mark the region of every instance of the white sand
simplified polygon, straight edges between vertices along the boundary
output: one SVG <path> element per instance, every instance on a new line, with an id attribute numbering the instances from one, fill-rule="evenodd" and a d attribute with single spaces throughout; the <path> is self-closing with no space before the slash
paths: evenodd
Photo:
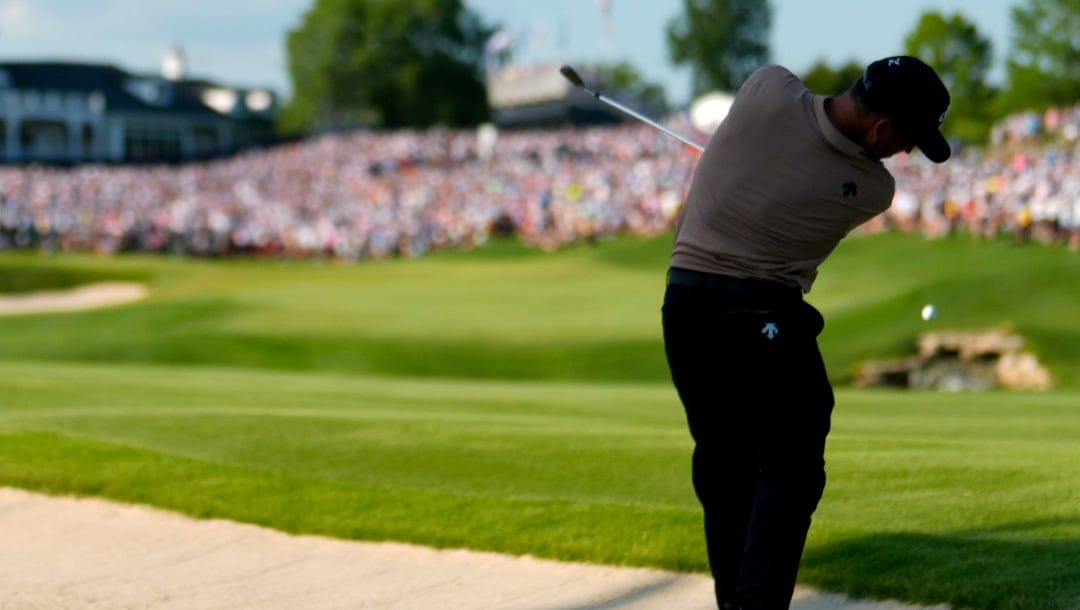
<path id="1" fill-rule="evenodd" d="M 146 287 L 138 283 L 120 282 L 102 282 L 82 286 L 67 290 L 51 291 L 42 291 L 23 294 L 0 294 L 0 315 L 13 315 L 76 311 L 124 304 L 144 298 L 148 293 Z"/>
<path id="2" fill-rule="evenodd" d="M 401 544 L 352 542 L 311 536 L 294 536 L 263 528 L 220 520 L 196 520 L 165 511 L 87 498 L 55 497 L 0 487 L 0 610 L 120 609 L 323 610 L 369 608 L 402 609 L 711 609 L 711 580 L 704 575 L 574 564 L 459 550 L 443 551 Z M 856 602 L 799 588 L 793 610 L 901 610 L 915 607 L 889 602 Z"/>

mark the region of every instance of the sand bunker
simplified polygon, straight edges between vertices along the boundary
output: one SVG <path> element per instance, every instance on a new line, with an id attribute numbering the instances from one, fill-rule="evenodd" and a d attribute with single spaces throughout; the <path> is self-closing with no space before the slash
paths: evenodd
<path id="1" fill-rule="evenodd" d="M 126 282 L 101 282 L 82 286 L 67 290 L 33 292 L 25 294 L 0 295 L 0 315 L 13 315 L 77 311 L 125 304 L 144 298 L 149 294 L 147 288 L 142 284 Z"/>
<path id="2" fill-rule="evenodd" d="M 465 609 L 650 609 L 713 609 L 711 580 L 704 575 L 567 563 L 462 550 L 443 551 L 403 544 L 354 542 L 310 536 L 295 536 L 260 527 L 220 520 L 196 520 L 161 510 L 94 499 L 55 497 L 0 487 L 0 609 L 212 609 L 319 610 L 373 608 L 396 610 L 442 608 Z M 909 610 L 915 607 L 892 602 L 862 602 L 799 588 L 792 610 Z"/>

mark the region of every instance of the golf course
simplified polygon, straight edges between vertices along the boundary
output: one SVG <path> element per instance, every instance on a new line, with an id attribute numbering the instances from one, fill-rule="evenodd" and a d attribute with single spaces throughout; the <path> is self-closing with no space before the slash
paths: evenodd
<path id="1" fill-rule="evenodd" d="M 418 258 L 359 262 L 207 259 L 0 252 L 0 295 L 54 291 L 106 281 L 137 282 L 148 288 L 148 297 L 128 304 L 76 312 L 0 316 L 0 486 L 145 504 L 203 518 L 224 518 L 296 533 L 533 555 L 544 558 L 707 572 L 700 509 L 690 484 L 691 439 L 664 360 L 659 311 L 672 235 L 649 238 L 628 237 L 546 252 L 509 241 Z M 1071 609 L 1080 605 L 1080 256 L 1061 247 L 955 237 L 933 240 L 909 233 L 851 237 L 824 265 L 808 299 L 828 321 L 820 342 L 838 396 L 826 456 L 829 481 L 807 542 L 799 583 L 851 595 L 975 609 Z M 1051 373 L 1055 388 L 1045 392 L 938 392 L 851 388 L 854 372 L 861 361 L 907 356 L 922 331 L 995 329 L 1017 333 Z M 932 302 L 939 315 L 924 322 L 919 308 Z"/>

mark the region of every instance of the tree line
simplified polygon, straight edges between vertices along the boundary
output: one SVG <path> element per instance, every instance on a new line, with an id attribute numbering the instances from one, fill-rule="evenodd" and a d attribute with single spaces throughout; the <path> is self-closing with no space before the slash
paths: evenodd
<path id="1" fill-rule="evenodd" d="M 485 74 L 491 57 L 491 43 L 501 29 L 467 7 L 462 0 L 314 0 L 299 24 L 287 34 L 286 46 L 293 96 L 278 118 L 281 131 L 293 134 L 355 126 L 387 128 L 476 125 L 489 119 Z M 1000 50 L 962 13 L 923 12 L 898 51 L 922 58 L 936 68 L 952 94 L 953 105 L 946 131 L 953 138 L 976 144 L 984 142 L 993 123 L 1011 112 L 1072 104 L 1080 100 L 1080 0 L 1032 0 L 1012 7 L 1009 49 Z M 693 96 L 714 90 L 735 91 L 750 73 L 771 61 L 772 8 L 767 0 L 682 0 L 681 12 L 665 26 L 670 62 L 689 68 Z M 612 91 L 618 91 L 657 111 L 670 107 L 662 87 L 647 80 L 634 66 L 625 61 L 587 66 Z M 790 66 L 816 93 L 837 94 L 849 88 L 865 67 L 854 60 L 834 66 L 820 59 L 800 73 L 799 66 Z M 998 86 L 987 81 L 997 53 L 1005 53 L 1006 82 Z"/>

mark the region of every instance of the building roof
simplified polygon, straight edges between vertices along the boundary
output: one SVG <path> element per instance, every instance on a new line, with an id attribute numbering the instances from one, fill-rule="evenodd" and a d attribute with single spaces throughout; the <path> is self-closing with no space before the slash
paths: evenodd
<path id="1" fill-rule="evenodd" d="M 244 105 L 244 90 L 222 86 L 205 80 L 169 80 L 161 76 L 133 74 L 111 65 L 67 62 L 0 62 L 0 88 L 47 91 L 76 92 L 91 94 L 97 92 L 104 96 L 107 110 L 114 112 L 119 111 L 198 115 L 205 117 L 226 117 L 236 120 L 266 120 L 266 114 L 252 111 Z M 207 103 L 205 93 L 211 89 L 235 92 L 235 103 L 227 109 L 216 109 Z"/>

